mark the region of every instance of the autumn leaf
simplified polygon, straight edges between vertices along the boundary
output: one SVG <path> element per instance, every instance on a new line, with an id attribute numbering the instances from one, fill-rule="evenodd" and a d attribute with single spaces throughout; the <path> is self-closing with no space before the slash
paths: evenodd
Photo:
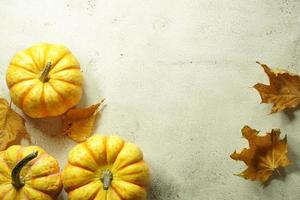
<path id="1" fill-rule="evenodd" d="M 12 144 L 15 144 L 20 143 L 23 138 L 30 140 L 30 138 L 26 130 L 25 125 L 25 121 L 19 114 L 12 110 L 6 99 L 0 98 L 0 150 L 5 150 L 6 148 Z"/>
<path id="2" fill-rule="evenodd" d="M 261 97 L 261 103 L 273 103 L 272 112 L 273 113 L 279 112 L 288 108 L 294 108 L 298 106 L 300 102 L 300 76 L 292 74 L 285 70 L 279 69 L 270 69 L 267 65 L 257 62 L 263 68 L 269 79 L 270 85 L 266 85 L 259 83 L 253 86 L 259 93 Z"/>
<path id="3" fill-rule="evenodd" d="M 71 109 L 63 115 L 62 119 L 62 123 L 63 133 L 70 137 L 73 140 L 77 142 L 82 142 L 86 140 L 87 138 L 91 136 L 97 114 L 99 110 L 99 108 L 102 104 L 104 100 L 103 99 L 100 103 L 93 105 L 90 106 L 86 108 L 75 108 Z"/>
<path id="4" fill-rule="evenodd" d="M 262 183 L 266 182 L 273 173 L 275 171 L 279 173 L 279 169 L 287 166 L 291 164 L 287 156 L 288 151 L 287 148 L 287 138 L 285 135 L 284 139 L 280 139 L 280 129 L 274 129 L 269 133 L 264 136 L 258 136 L 258 131 L 249 127 L 250 126 L 245 126 L 242 130 L 243 137 L 247 139 L 249 144 L 249 148 L 245 148 L 239 153 L 235 152 L 230 155 L 231 159 L 243 161 L 249 167 L 238 175 L 246 179 L 254 180 L 258 180 L 262 182 Z"/>

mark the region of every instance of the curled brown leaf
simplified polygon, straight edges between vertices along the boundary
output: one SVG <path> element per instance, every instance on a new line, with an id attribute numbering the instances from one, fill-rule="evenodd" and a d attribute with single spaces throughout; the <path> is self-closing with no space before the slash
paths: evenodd
<path id="1" fill-rule="evenodd" d="M 62 118 L 62 123 L 63 133 L 65 134 L 73 140 L 77 142 L 82 142 L 86 140 L 87 138 L 91 136 L 93 130 L 96 117 L 97 114 L 101 105 L 102 105 L 104 100 L 101 101 L 101 102 L 90 106 L 86 108 L 75 108 L 71 109 L 64 114 Z"/>
<path id="2" fill-rule="evenodd" d="M 254 180 L 258 180 L 262 182 L 262 183 L 266 182 L 273 173 L 273 172 L 285 167 L 291 164 L 291 163 L 287 156 L 288 150 L 287 140 L 286 136 L 282 139 L 280 139 L 280 129 L 274 129 L 269 133 L 263 136 L 258 136 L 258 131 L 249 127 L 250 126 L 245 126 L 242 130 L 243 137 L 247 139 L 249 143 L 249 148 L 244 148 L 240 153 L 234 152 L 230 155 L 231 159 L 242 161 L 249 167 L 238 175 L 246 179 Z"/>

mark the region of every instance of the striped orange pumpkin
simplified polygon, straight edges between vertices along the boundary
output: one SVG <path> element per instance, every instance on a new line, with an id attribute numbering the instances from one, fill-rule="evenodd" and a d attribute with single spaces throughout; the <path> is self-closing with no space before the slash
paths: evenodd
<path id="1" fill-rule="evenodd" d="M 106 136 L 94 135 L 86 141 L 75 146 L 69 153 L 68 163 L 63 172 L 62 173 L 62 177 L 64 188 L 68 194 L 68 199 L 73 200 L 93 199 L 102 200 L 146 200 L 147 192 L 147 188 L 149 181 L 149 169 L 143 158 L 143 153 L 135 144 L 127 142 L 116 136 Z"/>
<path id="2" fill-rule="evenodd" d="M 19 145 L 13 145 L 6 150 L 0 152 L 0 199 L 5 200 L 56 200 L 62 189 L 62 183 L 58 161 L 47 153 L 41 148 L 37 146 L 33 146 L 23 147 Z"/>
<path id="3" fill-rule="evenodd" d="M 12 101 L 25 113 L 32 118 L 39 118 L 53 116 L 57 116 L 63 113 L 78 103 L 82 94 L 82 90 L 83 78 L 80 69 L 80 64 L 71 52 L 67 48 L 62 45 L 41 43 L 16 54 L 12 59 L 7 70 L 6 79 Z"/>

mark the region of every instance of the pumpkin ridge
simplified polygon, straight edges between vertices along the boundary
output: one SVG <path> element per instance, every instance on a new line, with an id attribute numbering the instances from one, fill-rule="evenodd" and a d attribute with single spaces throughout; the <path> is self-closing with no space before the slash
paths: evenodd
<path id="1" fill-rule="evenodd" d="M 22 110 L 23 108 L 24 102 L 29 93 L 31 92 L 33 88 L 35 88 L 38 84 L 37 83 L 33 86 L 28 88 L 24 93 L 19 99 L 19 106 Z"/>
<path id="2" fill-rule="evenodd" d="M 4 181 L 0 184 L 4 184 L 11 183 L 11 178 L 5 175 L 0 175 L 0 177 L 1 177 L 6 180 L 2 180 Z"/>
<path id="3" fill-rule="evenodd" d="M 63 95 L 55 88 L 51 82 L 52 81 L 48 81 L 48 83 L 52 88 L 58 95 L 61 99 L 65 105 L 69 105 L 66 101 Z"/>
<path id="4" fill-rule="evenodd" d="M 73 82 L 66 80 L 55 78 L 51 78 L 52 80 L 64 82 L 68 84 L 70 84 L 74 86 L 82 88 L 81 87 L 81 85 L 76 84 Z"/>
<path id="5" fill-rule="evenodd" d="M 127 165 L 126 166 L 121 168 L 117 170 L 118 171 L 114 173 L 116 173 L 119 172 L 127 167 L 131 166 L 132 165 L 142 163 L 140 164 L 145 164 L 144 160 L 139 160 L 141 161 L 138 161 L 134 163 Z M 141 172 L 132 171 L 134 172 L 126 173 L 126 175 L 132 175 L 140 173 Z"/>
<path id="6" fill-rule="evenodd" d="M 2 173 L 2 176 L 7 179 L 10 180 L 11 180 L 11 177 L 9 173 L 5 172 L 5 174 Z M 5 162 L 5 165 L 8 167 L 5 161 L 4 161 L 2 162 L 1 163 L 1 164 Z M 10 168 L 6 168 L 8 169 L 4 169 L 6 170 L 10 170 Z"/>
<path id="7" fill-rule="evenodd" d="M 45 85 L 44 87 L 45 84 L 42 84 L 42 89 L 40 97 L 40 104 L 43 109 L 42 113 L 44 113 L 42 114 L 48 113 L 48 109 L 46 103 L 45 102 L 44 93 L 44 89 Z"/>
<path id="8" fill-rule="evenodd" d="M 50 176 L 55 176 L 60 174 L 60 172 L 58 171 L 56 172 L 50 172 L 50 174 L 45 174 L 38 176 L 34 176 L 30 177 L 30 180 L 36 180 L 34 179 L 44 178 Z"/>
<path id="9" fill-rule="evenodd" d="M 10 168 L 7 163 L 5 159 L 4 161 L 3 157 L 1 160 L 1 164 L 4 164 L 9 171 L 10 169 Z M 11 179 L 11 177 L 9 173 L 5 174 L 1 174 L 3 175 L 9 179 Z"/>
<path id="10" fill-rule="evenodd" d="M 45 100 L 45 91 L 44 93 L 45 88 L 45 84 L 46 83 L 42 84 L 42 90 L 40 98 L 40 101 L 41 105 L 44 109 L 43 110 L 43 114 L 46 113 L 48 113 L 46 115 L 50 114 L 49 113 L 49 110 Z"/>
<path id="11" fill-rule="evenodd" d="M 111 188 L 116 194 L 120 199 L 121 200 L 125 200 L 117 190 L 112 184 L 111 187 Z"/>
<path id="12" fill-rule="evenodd" d="M 50 198 L 56 197 L 56 194 L 55 196 L 50 194 L 45 193 L 45 192 L 29 186 L 23 186 L 29 188 L 30 188 L 30 189 L 35 191 L 35 192 L 44 194 L 44 195 L 49 197 Z M 28 191 L 24 190 L 24 194 L 27 196 L 27 192 Z"/>
<path id="13" fill-rule="evenodd" d="M 75 167 L 81 168 L 85 170 L 90 172 L 95 173 L 95 172 L 85 166 L 78 164 L 79 163 L 75 164 L 71 163 L 68 161 L 68 164 Z"/>
<path id="14" fill-rule="evenodd" d="M 35 75 L 39 74 L 37 72 L 30 70 L 32 69 L 25 68 L 25 67 L 18 64 L 12 63 L 10 63 L 9 66 L 22 69 L 27 71 L 28 72 L 33 74 Z"/>
<path id="15" fill-rule="evenodd" d="M 119 154 L 122 150 L 124 147 L 126 142 L 124 141 L 122 141 L 122 145 L 121 146 L 119 150 L 118 148 L 118 152 L 112 162 L 112 166 L 113 165 L 117 158 Z M 107 149 L 108 149 L 108 148 L 107 147 Z M 106 152 L 107 152 L 107 151 L 106 150 Z"/>
<path id="16" fill-rule="evenodd" d="M 131 162 L 119 168 L 117 168 L 117 172 L 118 171 L 125 168 L 129 166 L 137 163 L 141 161 L 143 161 L 143 155 L 142 158 L 140 160 Z M 115 158 L 117 159 L 121 151 L 120 151 L 117 157 Z M 124 145 L 122 149 L 124 148 L 125 144 L 124 142 Z"/>
<path id="17" fill-rule="evenodd" d="M 69 50 L 64 54 L 54 63 L 52 63 L 52 67 L 53 66 L 51 70 L 55 69 L 56 65 L 64 58 L 68 55 L 72 54 L 71 53 Z"/>
<path id="18" fill-rule="evenodd" d="M 9 192 L 9 191 L 13 189 L 13 187 L 11 187 L 5 192 L 4 193 L 2 197 L 1 195 L 1 199 L 4 199 L 7 195 Z M 8 184 L 10 184 L 9 182 Z"/>
<path id="19" fill-rule="evenodd" d="M 59 72 L 61 72 L 67 70 L 80 70 L 80 67 L 76 66 L 71 66 L 67 67 L 61 70 L 53 72 L 54 73 L 49 73 L 49 75 L 53 75 Z"/>
<path id="20" fill-rule="evenodd" d="M 147 186 L 143 186 L 135 183 L 123 180 L 118 180 L 116 181 L 123 182 L 137 186 L 145 190 L 147 189 Z M 113 183 L 112 186 L 113 188 Z"/>
<path id="21" fill-rule="evenodd" d="M 35 77 L 31 78 L 28 78 L 20 80 L 8 86 L 9 90 L 10 89 L 16 85 L 22 83 L 22 82 L 32 80 L 37 78 Z"/>
<path id="22" fill-rule="evenodd" d="M 95 200 L 95 198 L 98 194 L 100 190 L 101 192 L 101 189 L 100 189 L 94 193 L 89 199 L 90 200 Z"/>
<path id="23" fill-rule="evenodd" d="M 80 184 L 76 186 L 70 187 L 68 189 L 64 188 L 64 190 L 68 193 L 69 193 L 77 189 L 78 188 L 79 188 L 92 182 L 96 181 L 98 180 L 92 179 L 87 182 L 83 182 Z"/>
<path id="24" fill-rule="evenodd" d="M 75 185 L 73 189 L 73 187 L 67 190 L 65 189 L 68 193 L 70 193 L 76 190 L 77 189 L 78 189 L 93 182 L 97 182 L 99 180 L 92 180 L 90 181 L 85 183 L 85 181 L 82 185 L 76 186 Z M 99 190 L 98 192 L 95 194 L 98 194 Z"/>
<path id="25" fill-rule="evenodd" d="M 106 193 L 104 194 L 106 195 L 102 196 L 106 198 L 102 200 L 107 200 L 108 196 L 108 190 L 99 189 L 99 192 L 98 190 L 97 195 L 101 193 L 102 192 Z M 95 199 L 93 200 L 97 200 L 99 199 Z"/>
<path id="26" fill-rule="evenodd" d="M 121 170 L 131 165 L 141 162 L 143 160 L 138 160 L 140 161 L 135 161 L 131 163 L 129 163 L 125 165 L 120 168 L 117 169 L 117 171 Z"/>
<path id="27" fill-rule="evenodd" d="M 119 181 L 124 182 L 138 186 L 144 189 L 148 188 L 147 187 L 147 185 L 143 185 L 133 182 L 125 180 L 124 180 L 121 178 L 117 176 L 114 176 L 115 180 L 113 181 Z"/>
<path id="28" fill-rule="evenodd" d="M 25 196 L 25 200 L 30 200 L 25 192 L 23 192 L 24 196 Z M 17 195 L 18 197 L 18 194 Z"/>
<path id="29" fill-rule="evenodd" d="M 31 51 L 29 52 L 25 53 L 30 55 L 28 56 L 32 59 L 35 69 L 38 69 L 36 70 L 40 72 L 41 70 L 40 68 L 39 70 L 39 65 L 37 65 L 37 63 L 35 59 L 35 57 Z"/>
<path id="30" fill-rule="evenodd" d="M 100 165 L 100 163 L 96 158 L 96 157 L 92 151 L 91 150 L 88 144 L 87 143 L 83 143 L 83 145 L 87 151 L 91 156 L 97 165 Z"/>
<path id="31" fill-rule="evenodd" d="M 53 196 L 54 195 L 54 191 L 46 191 L 42 189 L 39 189 L 34 187 L 30 184 L 27 184 L 27 187 L 29 187 L 39 191 L 48 195 Z M 58 171 L 58 173 L 47 175 L 49 176 L 43 176 L 39 177 L 39 178 L 55 176 L 59 175 L 60 174 Z M 33 180 L 37 178 L 32 178 L 31 181 L 35 181 Z"/>

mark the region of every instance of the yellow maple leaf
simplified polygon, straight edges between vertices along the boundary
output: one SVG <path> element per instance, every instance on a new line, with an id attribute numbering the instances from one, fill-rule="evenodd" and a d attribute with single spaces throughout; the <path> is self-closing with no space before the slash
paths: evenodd
<path id="1" fill-rule="evenodd" d="M 269 79 L 270 85 L 266 85 L 259 83 L 253 86 L 259 93 L 261 97 L 262 103 L 273 103 L 272 112 L 273 113 L 279 112 L 288 108 L 293 108 L 297 107 L 300 103 L 300 76 L 292 74 L 285 70 L 279 69 L 270 69 L 267 65 L 257 62 L 263 68 Z"/>
<path id="2" fill-rule="evenodd" d="M 12 110 L 9 104 L 6 99 L 0 98 L 0 150 L 4 150 L 5 149 L 12 144 L 16 144 L 21 142 L 22 138 L 26 138 L 26 139 L 30 140 L 30 138 L 26 130 L 25 125 L 25 121 L 19 114 Z"/>
<path id="3" fill-rule="evenodd" d="M 242 135 L 248 140 L 249 144 L 249 149 L 245 148 L 239 153 L 235 152 L 230 155 L 231 159 L 243 161 L 249 167 L 238 175 L 247 179 L 253 180 L 258 180 L 262 182 L 262 183 L 266 182 L 273 173 L 275 171 L 279 172 L 279 169 L 287 166 L 291 164 L 287 156 L 288 151 L 287 148 L 287 140 L 286 136 L 282 139 L 280 139 L 280 129 L 274 129 L 269 133 L 264 136 L 258 136 L 258 131 L 249 127 L 250 126 L 245 126 L 242 130 Z"/>
<path id="4" fill-rule="evenodd" d="M 64 114 L 62 118 L 62 123 L 63 133 L 70 137 L 73 140 L 77 142 L 82 142 L 86 140 L 87 138 L 91 136 L 97 114 L 99 110 L 99 108 L 102 104 L 104 100 L 103 99 L 100 103 L 93 105 L 90 106 L 86 108 L 75 108 L 71 109 Z"/>

